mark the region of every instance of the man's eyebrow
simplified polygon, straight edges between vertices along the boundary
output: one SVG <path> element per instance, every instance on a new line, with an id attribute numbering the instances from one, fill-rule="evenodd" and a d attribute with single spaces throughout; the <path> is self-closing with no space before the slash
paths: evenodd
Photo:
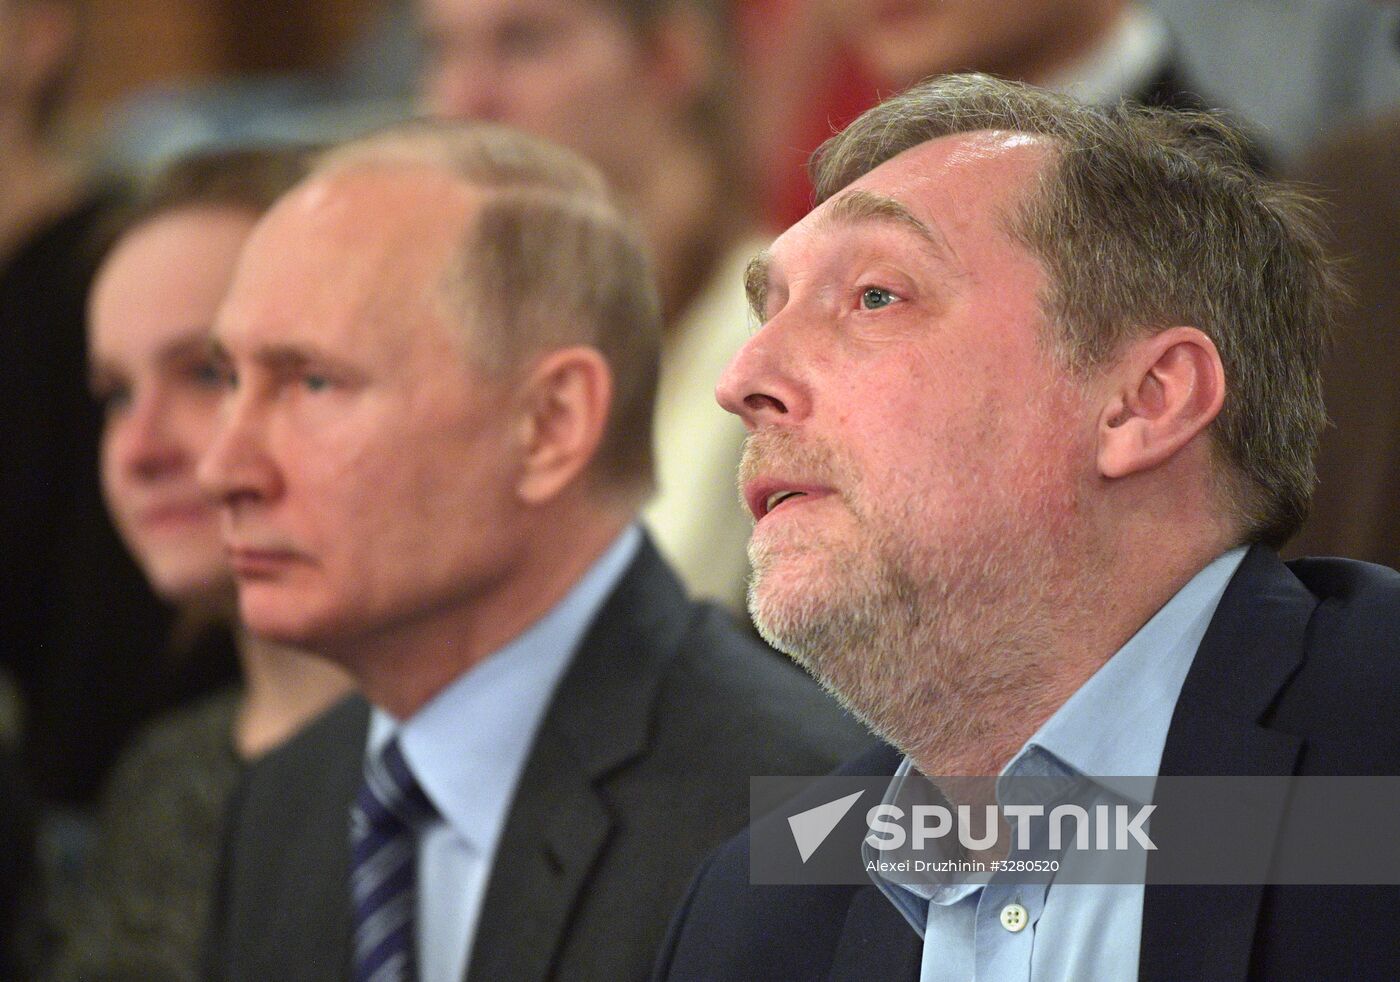
<path id="1" fill-rule="evenodd" d="M 821 225 L 842 224 L 858 224 L 868 222 L 895 224 L 912 232 L 926 243 L 942 262 L 953 263 L 953 253 L 941 231 L 920 219 L 896 198 L 862 189 L 855 189 L 841 194 L 832 200 L 829 207 L 820 218 Z"/>
<path id="2" fill-rule="evenodd" d="M 916 217 L 903 203 L 892 197 L 856 188 L 832 199 L 830 207 L 819 219 L 821 227 L 836 224 L 886 223 L 895 224 L 912 232 L 924 242 L 933 258 L 950 267 L 957 267 L 954 254 L 940 230 Z M 760 321 L 764 320 L 767 289 L 770 274 L 771 254 L 766 248 L 752 258 L 745 270 L 744 284 L 749 304 Z"/>
<path id="3" fill-rule="evenodd" d="M 766 297 L 771 257 L 769 249 L 764 249 L 754 256 L 747 265 L 744 275 L 744 285 L 749 304 L 758 320 L 762 321 L 765 315 Z"/>
<path id="4" fill-rule="evenodd" d="M 294 345 L 282 344 L 264 344 L 255 348 L 252 353 L 252 360 L 273 371 L 289 371 L 302 368 L 316 357 L 315 353 Z"/>

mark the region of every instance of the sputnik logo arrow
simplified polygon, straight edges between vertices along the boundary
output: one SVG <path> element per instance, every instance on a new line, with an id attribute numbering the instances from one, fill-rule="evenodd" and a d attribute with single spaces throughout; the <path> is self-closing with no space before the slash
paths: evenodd
<path id="1" fill-rule="evenodd" d="M 803 864 L 821 845 L 864 792 L 860 791 L 791 816 L 787 819 Z"/>

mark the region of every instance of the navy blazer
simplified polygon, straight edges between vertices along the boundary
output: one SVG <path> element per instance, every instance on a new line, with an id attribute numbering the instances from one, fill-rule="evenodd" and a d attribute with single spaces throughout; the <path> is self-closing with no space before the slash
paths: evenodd
<path id="1" fill-rule="evenodd" d="M 1383 567 L 1339 559 L 1306 559 L 1284 565 L 1270 549 L 1251 548 L 1223 595 L 1181 691 L 1167 737 L 1161 767 L 1163 775 L 1367 775 L 1400 773 L 1400 573 Z M 874 885 L 834 887 L 749 886 L 749 836 L 747 831 L 710 856 L 673 921 L 654 979 L 672 982 L 723 980 L 918 980 L 923 942 Z M 1400 979 L 1400 887 L 1161 886 L 1146 887 L 1138 978 L 1164 982 L 1244 980 Z M 849 774 L 892 775 L 899 753 L 883 746 L 841 769 Z M 1257 831 L 1273 840 L 1282 815 Z"/>

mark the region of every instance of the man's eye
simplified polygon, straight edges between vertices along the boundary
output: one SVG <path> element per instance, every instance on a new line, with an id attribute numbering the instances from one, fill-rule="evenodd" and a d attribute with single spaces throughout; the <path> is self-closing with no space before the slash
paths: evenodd
<path id="1" fill-rule="evenodd" d="M 867 287 L 861 292 L 860 304 L 863 309 L 871 310 L 880 309 L 890 305 L 898 299 L 892 292 L 886 289 L 877 287 Z"/>
<path id="2" fill-rule="evenodd" d="M 326 375 L 314 373 L 308 373 L 302 376 L 302 384 L 308 391 L 315 392 L 325 391 L 331 387 L 331 379 Z"/>

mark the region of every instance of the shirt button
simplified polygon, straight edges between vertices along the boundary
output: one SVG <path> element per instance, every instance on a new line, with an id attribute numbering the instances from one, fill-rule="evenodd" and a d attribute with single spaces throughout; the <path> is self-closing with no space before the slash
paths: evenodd
<path id="1" fill-rule="evenodd" d="M 1005 906 L 1000 913 L 1000 923 L 1008 932 L 1017 933 L 1024 929 L 1028 922 L 1028 912 L 1020 903 L 1012 903 Z"/>

